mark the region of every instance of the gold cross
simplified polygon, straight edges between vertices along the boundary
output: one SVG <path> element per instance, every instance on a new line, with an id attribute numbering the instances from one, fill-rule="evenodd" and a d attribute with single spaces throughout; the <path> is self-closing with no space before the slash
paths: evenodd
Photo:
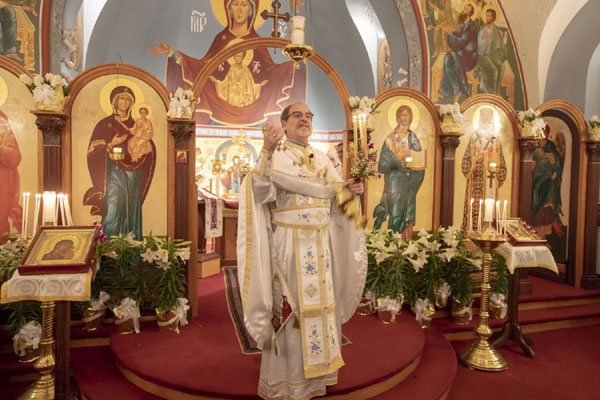
<path id="1" fill-rule="evenodd" d="M 276 0 L 272 2 L 272 6 L 274 10 L 271 14 L 267 10 L 263 10 L 261 14 L 260 14 L 263 19 L 266 20 L 269 18 L 273 18 L 274 22 L 274 29 L 271 35 L 276 38 L 281 36 L 278 30 L 278 22 L 280 19 L 288 22 L 290 19 L 290 14 L 286 12 L 285 14 L 279 14 L 279 9 L 282 5 Z"/>

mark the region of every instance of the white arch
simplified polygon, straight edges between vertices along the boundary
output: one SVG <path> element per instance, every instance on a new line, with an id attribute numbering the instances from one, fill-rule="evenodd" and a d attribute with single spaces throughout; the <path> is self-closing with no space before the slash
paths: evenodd
<path id="1" fill-rule="evenodd" d="M 544 100 L 544 94 L 546 86 L 546 81 L 551 59 L 557 44 L 567 27 L 575 16 L 589 0 L 573 0 L 565 1 L 558 0 L 551 12 L 546 22 L 540 38 L 538 56 L 538 67 L 540 100 Z"/>
<path id="2" fill-rule="evenodd" d="M 598 96 L 598 89 L 600 89 L 600 43 L 594 51 L 590 60 L 587 72 L 586 87 L 586 93 L 584 113 L 587 118 L 591 118 L 591 116 L 600 114 L 600 99 Z"/>

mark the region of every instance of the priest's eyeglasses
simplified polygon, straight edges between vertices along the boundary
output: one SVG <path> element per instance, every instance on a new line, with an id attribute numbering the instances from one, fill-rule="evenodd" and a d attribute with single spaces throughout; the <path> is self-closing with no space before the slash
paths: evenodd
<path id="1" fill-rule="evenodd" d="M 292 113 L 291 113 L 288 118 L 291 117 L 298 119 L 302 118 L 303 116 L 307 119 L 312 121 L 314 114 L 311 112 L 301 113 L 303 112 L 297 111 Z"/>

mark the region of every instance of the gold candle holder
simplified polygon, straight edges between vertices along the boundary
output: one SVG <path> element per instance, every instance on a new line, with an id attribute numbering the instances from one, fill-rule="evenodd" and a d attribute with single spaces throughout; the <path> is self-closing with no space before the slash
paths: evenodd
<path id="1" fill-rule="evenodd" d="M 121 147 L 113 147 L 110 153 L 110 156 L 112 160 L 119 161 L 124 159 L 123 148 Z"/>
<path id="2" fill-rule="evenodd" d="M 53 350 L 54 339 L 53 332 L 54 315 L 55 301 L 41 301 L 42 316 L 42 336 L 40 342 L 40 356 L 34 363 L 34 368 L 40 373 L 40 377 L 28 388 L 26 392 L 19 396 L 19 400 L 31 399 L 40 400 L 50 400 L 55 398 L 55 379 L 54 375 L 55 363 L 55 356 Z"/>
<path id="3" fill-rule="evenodd" d="M 485 228 L 483 232 L 470 232 L 469 237 L 483 252 L 481 295 L 481 300 L 478 325 L 475 330 L 478 339 L 468 347 L 461 351 L 459 358 L 464 364 L 475 369 L 494 372 L 508 369 L 507 363 L 495 348 L 487 341 L 492 335 L 492 331 L 488 324 L 489 312 L 490 271 L 492 259 L 492 251 L 506 240 L 505 236 L 495 231 L 492 227 L 491 222 L 485 221 Z"/>

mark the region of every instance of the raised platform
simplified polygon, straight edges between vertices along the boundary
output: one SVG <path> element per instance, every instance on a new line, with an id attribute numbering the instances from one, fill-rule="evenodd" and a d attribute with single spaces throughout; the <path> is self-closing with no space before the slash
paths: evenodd
<path id="1" fill-rule="evenodd" d="M 214 398 L 241 399 L 256 398 L 261 355 L 242 355 L 227 308 L 222 274 L 199 281 L 199 316 L 181 329 L 181 334 L 161 333 L 148 321 L 142 324 L 142 333 L 135 335 L 120 335 L 109 327 L 95 334 L 110 334 L 110 347 L 83 347 L 93 334 L 78 335 L 76 341 L 83 346 L 72 350 L 75 376 L 82 394 L 87 400 L 104 399 L 110 394 L 111 399 L 202 399 Z M 346 364 L 340 371 L 338 385 L 328 387 L 327 398 L 371 398 L 384 394 L 394 396 L 419 392 L 423 386 L 428 388 L 427 398 L 444 398 L 450 390 L 456 369 L 456 357 L 441 333 L 434 328 L 424 332 L 411 314 L 405 312 L 399 316 L 395 324 L 385 325 L 374 316 L 354 316 L 343 328 L 344 335 L 353 343 L 343 346 L 342 353 Z"/>

